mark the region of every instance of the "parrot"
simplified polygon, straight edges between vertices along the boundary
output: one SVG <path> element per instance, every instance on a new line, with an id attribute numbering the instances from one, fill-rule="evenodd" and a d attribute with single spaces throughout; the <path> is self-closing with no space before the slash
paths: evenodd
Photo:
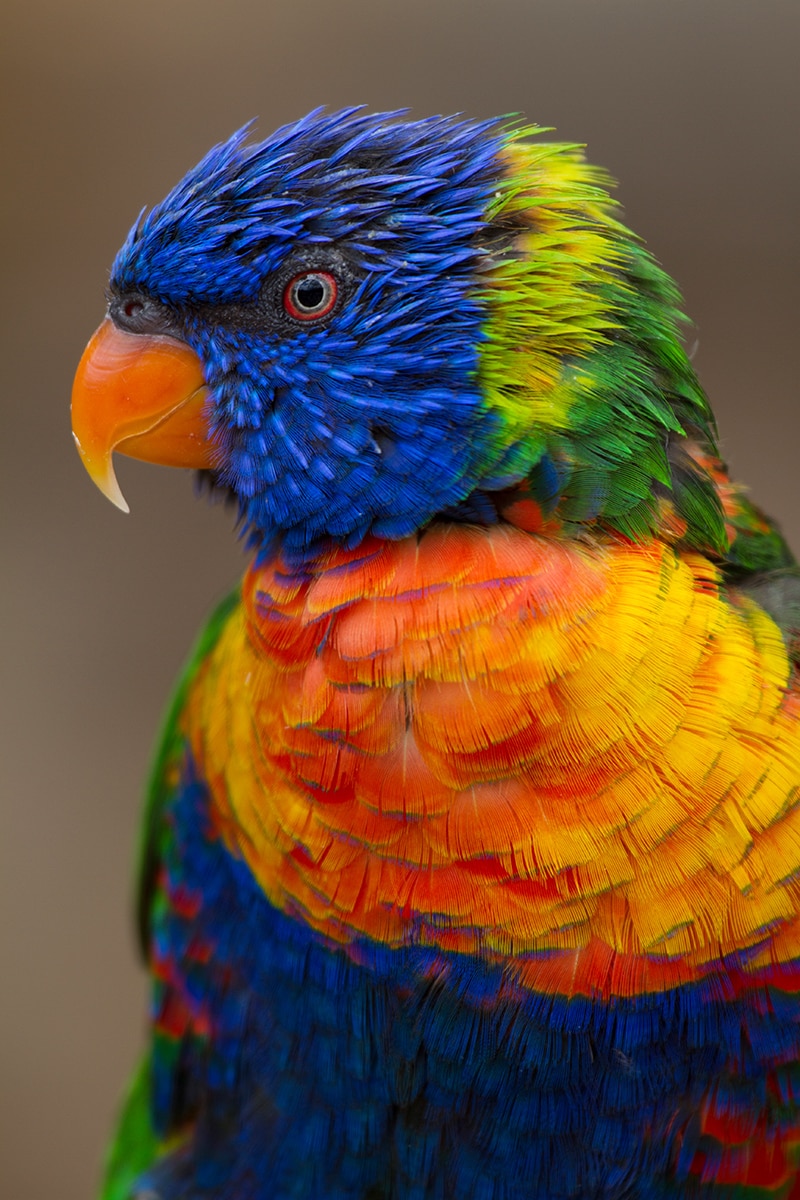
<path id="1" fill-rule="evenodd" d="M 683 304 L 675 284 L 623 221 L 608 176 L 573 145 L 515 117 L 430 116 L 319 108 L 257 142 L 249 124 L 212 151 L 133 226 L 111 268 L 107 314 L 79 361 L 72 393 L 73 437 L 91 479 L 124 510 L 112 454 L 198 471 L 201 489 L 235 502 L 248 563 L 240 585 L 209 619 L 177 685 L 151 771 L 138 866 L 138 926 L 150 983 L 147 1050 L 126 1096 L 102 1186 L 103 1200 L 795 1200 L 800 1187 L 800 574 L 782 533 L 731 477 L 720 455 L 714 417 L 684 345 Z"/>

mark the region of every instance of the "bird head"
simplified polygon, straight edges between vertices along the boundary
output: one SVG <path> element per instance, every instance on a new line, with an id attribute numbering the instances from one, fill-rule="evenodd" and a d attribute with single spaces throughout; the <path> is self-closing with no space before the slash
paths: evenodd
<path id="1" fill-rule="evenodd" d="M 457 118 L 412 119 L 350 111 L 313 114 L 252 145 L 247 127 L 213 150 L 132 229 L 112 268 L 107 318 L 81 360 L 73 393 L 73 428 L 84 463 L 105 492 L 123 506 L 110 458 L 114 449 L 153 461 L 203 468 L 215 486 L 235 494 L 243 520 L 257 543 L 280 536 L 288 551 L 304 554 L 331 540 L 354 546 L 367 535 L 401 538 L 437 519 L 495 521 L 520 489 L 536 505 L 565 524 L 598 525 L 633 537 L 655 531 L 666 495 L 682 515 L 689 539 L 709 546 L 722 537 L 716 493 L 680 446 L 687 440 L 712 444 L 709 409 L 676 335 L 677 297 L 671 283 L 614 215 L 603 174 L 586 164 L 578 147 L 526 139 L 535 131 Z"/>

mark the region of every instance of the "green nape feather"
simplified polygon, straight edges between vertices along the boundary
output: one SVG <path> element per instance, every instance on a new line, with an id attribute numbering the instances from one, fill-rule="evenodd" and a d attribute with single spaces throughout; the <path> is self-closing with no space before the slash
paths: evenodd
<path id="1" fill-rule="evenodd" d="M 674 450 L 687 436 L 715 454 L 715 432 L 712 413 L 679 338 L 680 298 L 674 284 L 637 240 L 612 214 L 608 175 L 586 162 L 578 146 L 519 141 L 534 130 L 513 131 L 505 150 L 507 177 L 489 214 L 494 225 L 508 230 L 506 250 L 483 280 L 488 314 L 479 376 L 488 407 L 498 412 L 501 439 L 515 443 L 510 469 L 531 473 L 533 491 L 544 460 L 559 473 L 559 519 L 568 523 L 595 522 L 636 539 L 660 532 L 663 498 L 669 497 L 680 519 L 686 522 L 685 543 L 722 556 L 728 546 L 718 490 L 709 474 Z"/>

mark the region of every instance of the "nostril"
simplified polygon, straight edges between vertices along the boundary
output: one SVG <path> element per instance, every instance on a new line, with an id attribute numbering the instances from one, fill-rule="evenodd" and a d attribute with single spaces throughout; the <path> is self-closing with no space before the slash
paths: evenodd
<path id="1" fill-rule="evenodd" d="M 122 307 L 122 311 L 128 319 L 133 319 L 143 311 L 144 307 L 143 303 L 141 301 L 132 299 L 125 302 Z"/>
<path id="2" fill-rule="evenodd" d="M 160 301 L 140 293 L 129 292 L 110 296 L 109 315 L 116 326 L 125 332 L 145 334 L 169 334 L 177 337 L 175 317 L 169 308 Z"/>

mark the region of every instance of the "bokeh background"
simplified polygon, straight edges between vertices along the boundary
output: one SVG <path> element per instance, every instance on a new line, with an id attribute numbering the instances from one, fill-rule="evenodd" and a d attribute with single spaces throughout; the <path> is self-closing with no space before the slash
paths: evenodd
<path id="1" fill-rule="evenodd" d="M 89 1200 L 115 1107 L 144 1035 L 145 988 L 131 936 L 131 877 L 142 781 L 171 681 L 203 616 L 243 569 L 229 513 L 196 501 L 189 475 L 122 461 L 117 469 L 133 513 L 125 518 L 93 490 L 72 448 L 67 417 L 71 376 L 85 341 L 103 314 L 103 289 L 113 253 L 142 206 L 155 202 L 212 143 L 255 116 L 263 133 L 321 103 L 491 115 L 518 111 L 588 148 L 618 179 L 628 219 L 683 286 L 698 369 L 716 407 L 725 451 L 737 471 L 800 547 L 797 356 L 800 285 L 798 121 L 800 117 L 800 4 L 792 0 L 146 0 L 6 0 L 0 84 L 3 88 L 2 423 L 2 786 L 0 1002 L 0 1195 L 6 1200 Z"/>

